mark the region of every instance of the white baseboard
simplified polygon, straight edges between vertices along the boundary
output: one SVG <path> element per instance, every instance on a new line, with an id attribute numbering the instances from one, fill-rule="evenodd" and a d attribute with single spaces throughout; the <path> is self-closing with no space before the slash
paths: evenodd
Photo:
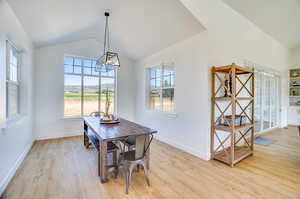
<path id="1" fill-rule="evenodd" d="M 168 144 L 184 151 L 200 158 L 201 159 L 206 160 L 210 160 L 210 154 L 207 154 L 203 152 L 196 150 L 193 148 L 189 146 L 184 145 L 181 143 L 179 143 L 173 140 L 160 136 L 158 137 L 156 137 L 156 139 L 162 142 L 164 142 Z"/>
<path id="2" fill-rule="evenodd" d="M 17 170 L 20 166 L 24 159 L 25 159 L 33 144 L 33 142 L 32 142 L 26 146 L 24 150 L 18 158 L 11 169 L 8 172 L 6 176 L 3 180 L 0 181 L 0 197 L 4 192 L 6 188 L 14 176 Z"/>
<path id="3" fill-rule="evenodd" d="M 83 132 L 79 131 L 81 132 L 77 132 L 73 133 L 73 132 L 69 134 L 54 135 L 38 136 L 37 135 L 36 140 L 42 140 L 55 139 L 69 137 L 78 136 L 83 135 Z"/>

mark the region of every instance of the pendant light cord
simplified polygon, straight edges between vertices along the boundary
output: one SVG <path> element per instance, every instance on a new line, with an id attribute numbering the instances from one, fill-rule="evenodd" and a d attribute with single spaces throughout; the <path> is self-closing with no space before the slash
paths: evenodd
<path id="1" fill-rule="evenodd" d="M 107 53 L 106 52 L 106 43 L 108 48 L 107 49 L 108 52 L 110 50 L 110 46 L 109 33 L 108 18 L 108 16 L 106 16 L 105 32 L 104 37 L 104 50 L 103 54 Z"/>

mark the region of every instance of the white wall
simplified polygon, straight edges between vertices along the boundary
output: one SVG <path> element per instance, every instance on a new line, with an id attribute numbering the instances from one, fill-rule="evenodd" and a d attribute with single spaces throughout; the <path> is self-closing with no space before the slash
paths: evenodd
<path id="1" fill-rule="evenodd" d="M 33 50 L 31 42 L 21 25 L 6 1 L 0 0 L 0 68 L 1 72 L 0 73 L 0 197 L 2 193 L 30 148 L 33 142 L 32 125 L 32 76 L 33 54 Z M 14 42 L 18 48 L 24 50 L 22 54 L 21 77 L 21 89 L 20 93 L 21 115 L 20 120 L 9 122 L 5 121 L 6 116 L 5 111 L 6 90 L 5 89 L 6 85 L 5 78 L 5 54 L 6 38 Z"/>
<path id="2" fill-rule="evenodd" d="M 290 68 L 300 68 L 300 47 L 296 47 L 298 48 L 291 49 L 290 52 Z"/>
<path id="3" fill-rule="evenodd" d="M 183 4 L 203 23 L 208 30 L 185 41 L 178 43 L 137 62 L 135 67 L 136 73 L 136 117 L 137 121 L 151 127 L 156 128 L 159 132 L 157 137 L 162 140 L 198 156 L 203 159 L 209 159 L 210 153 L 209 149 L 210 137 L 210 68 L 213 64 L 214 66 L 231 64 L 233 62 L 243 65 L 244 60 L 249 60 L 253 62 L 267 67 L 282 73 L 282 101 L 281 105 L 284 110 L 282 114 L 282 125 L 286 125 L 287 111 L 287 79 L 288 57 L 288 50 L 268 35 L 263 32 L 253 24 L 220 1 L 196 0 L 182 0 Z M 170 118 L 165 114 L 147 110 L 145 104 L 145 67 L 149 67 L 162 62 L 171 62 L 175 62 L 176 78 L 175 101 L 176 111 L 178 114 L 178 118 Z"/>
<path id="4" fill-rule="evenodd" d="M 281 125 L 282 127 L 287 125 L 288 92 L 288 79 L 289 51 L 270 36 L 266 34 L 255 25 L 231 8 L 221 0 L 216 0 L 212 1 L 206 0 L 180 0 L 202 23 L 208 30 L 211 40 L 210 49 L 214 49 L 217 54 L 214 57 L 212 64 L 216 64 L 225 63 L 227 58 L 247 59 L 257 64 L 278 70 L 281 74 Z"/>
<path id="5" fill-rule="evenodd" d="M 100 54 L 102 47 L 96 40 L 91 39 L 89 40 L 85 40 L 61 44 L 42 48 L 36 49 L 35 60 L 35 122 L 34 131 L 37 139 L 43 139 L 61 137 L 78 135 L 82 134 L 82 123 L 81 119 L 63 119 L 64 105 L 63 95 L 64 87 L 64 54 L 81 56 L 93 58 L 97 58 Z M 120 56 L 121 67 L 118 72 L 117 87 L 118 96 L 117 100 L 118 114 L 123 117 L 133 120 L 134 118 L 134 97 L 133 66 L 130 59 Z"/>

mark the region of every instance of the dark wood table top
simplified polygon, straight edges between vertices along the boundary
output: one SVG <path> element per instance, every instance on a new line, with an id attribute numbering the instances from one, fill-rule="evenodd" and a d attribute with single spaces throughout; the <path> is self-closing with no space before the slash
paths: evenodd
<path id="1" fill-rule="evenodd" d="M 116 140 L 121 138 L 125 138 L 129 136 L 133 136 L 147 134 L 152 134 L 157 133 L 157 131 L 153 129 L 149 128 L 127 120 L 122 118 L 120 118 L 120 123 L 114 124 L 100 124 L 100 122 L 99 117 L 89 116 L 85 117 L 84 116 L 84 120 L 87 124 L 99 137 L 99 139 L 106 141 Z"/>

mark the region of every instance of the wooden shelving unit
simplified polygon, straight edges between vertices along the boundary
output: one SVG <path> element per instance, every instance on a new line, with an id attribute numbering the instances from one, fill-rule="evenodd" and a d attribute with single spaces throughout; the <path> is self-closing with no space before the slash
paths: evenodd
<path id="1" fill-rule="evenodd" d="M 236 65 L 233 63 L 232 65 L 217 67 L 212 67 L 212 104 L 211 133 L 211 159 L 215 159 L 225 163 L 233 167 L 236 163 L 253 154 L 254 124 L 254 70 L 246 69 Z"/>

